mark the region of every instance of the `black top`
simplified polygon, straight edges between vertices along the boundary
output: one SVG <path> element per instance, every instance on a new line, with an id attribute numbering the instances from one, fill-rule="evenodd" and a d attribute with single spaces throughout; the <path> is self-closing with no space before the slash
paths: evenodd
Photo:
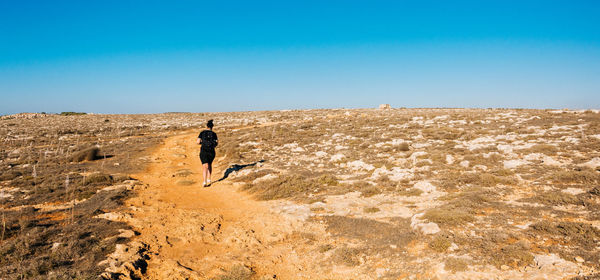
<path id="1" fill-rule="evenodd" d="M 202 139 L 201 140 L 201 149 L 209 151 L 214 151 L 215 148 L 218 144 L 218 138 L 216 133 L 211 130 L 205 130 L 199 133 L 198 138 Z"/>

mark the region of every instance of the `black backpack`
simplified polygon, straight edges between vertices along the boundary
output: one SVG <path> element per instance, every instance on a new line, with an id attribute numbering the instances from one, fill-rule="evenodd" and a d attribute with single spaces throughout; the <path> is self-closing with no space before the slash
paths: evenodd
<path id="1" fill-rule="evenodd" d="M 213 149 L 217 146 L 217 142 L 216 135 L 215 133 L 211 131 L 207 131 L 207 133 L 204 133 L 202 140 L 202 146 L 207 148 L 209 149 Z"/>

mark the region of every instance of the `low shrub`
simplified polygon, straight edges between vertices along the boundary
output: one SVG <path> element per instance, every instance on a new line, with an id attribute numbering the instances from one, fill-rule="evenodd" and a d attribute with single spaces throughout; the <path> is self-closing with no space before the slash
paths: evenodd
<path id="1" fill-rule="evenodd" d="M 446 252 L 447 249 L 451 246 L 451 242 L 446 236 L 438 235 L 434 237 L 434 239 L 430 242 L 429 242 L 428 246 L 433 250 L 440 253 Z"/>
<path id="2" fill-rule="evenodd" d="M 364 210 L 365 213 L 376 213 L 380 211 L 380 209 L 376 207 L 365 207 Z"/>
<path id="3" fill-rule="evenodd" d="M 459 225 L 474 221 L 474 216 L 468 212 L 460 209 L 453 209 L 446 207 L 442 207 L 428 210 L 424 215 L 423 218 L 437 224 L 452 226 Z"/>
<path id="4" fill-rule="evenodd" d="M 106 184 L 108 185 L 113 183 L 113 177 L 109 175 L 101 173 L 94 173 L 90 175 L 85 177 L 84 176 L 83 185 L 98 184 Z"/>
<path id="5" fill-rule="evenodd" d="M 72 116 L 83 115 L 87 115 L 87 113 L 83 112 L 74 112 L 68 111 L 70 112 L 61 112 L 60 115 L 63 116 Z"/>
<path id="6" fill-rule="evenodd" d="M 77 152 L 71 156 L 69 160 L 72 162 L 91 161 L 101 158 L 99 154 L 99 148 L 95 147 L 91 147 Z"/>
<path id="7" fill-rule="evenodd" d="M 590 169 L 585 169 L 581 170 L 577 170 L 567 171 L 565 170 L 559 171 L 551 175 L 551 179 L 556 182 L 569 183 L 581 183 L 585 184 L 596 183 L 600 180 L 600 174 L 597 172 Z"/>
<path id="8" fill-rule="evenodd" d="M 463 271 L 467 270 L 468 266 L 467 262 L 464 259 L 451 257 L 451 258 L 446 259 L 445 264 L 444 266 L 445 270 L 454 272 Z"/>
<path id="9" fill-rule="evenodd" d="M 257 184 L 248 183 L 243 189 L 251 193 L 255 193 L 260 200 L 269 200 L 286 198 L 290 198 L 298 195 L 310 193 L 321 186 L 316 180 L 310 179 L 297 175 L 280 175 L 278 178 L 261 182 Z"/>
<path id="10" fill-rule="evenodd" d="M 503 247 L 498 251 L 492 254 L 492 258 L 491 263 L 499 268 L 503 265 L 507 265 L 516 268 L 525 266 L 529 265 L 533 263 L 534 259 L 533 255 L 529 251 L 529 246 L 524 242 L 517 242 L 517 243 L 509 245 Z"/>

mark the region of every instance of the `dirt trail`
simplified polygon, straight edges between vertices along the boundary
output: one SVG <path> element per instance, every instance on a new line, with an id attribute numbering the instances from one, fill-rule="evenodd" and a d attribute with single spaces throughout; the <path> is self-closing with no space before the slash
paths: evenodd
<path id="1" fill-rule="evenodd" d="M 276 214 L 270 210 L 274 202 L 259 202 L 240 191 L 227 180 L 220 181 L 207 188 L 202 188 L 201 164 L 197 156 L 200 147 L 195 144 L 197 131 L 191 131 L 166 139 L 165 143 L 152 152 L 151 163 L 145 172 L 133 176 L 147 186 L 138 192 L 138 196 L 129 200 L 133 218 L 132 223 L 136 231 L 141 233 L 136 239 L 149 245 L 152 254 L 146 275 L 148 279 L 179 279 L 188 277 L 194 279 L 206 279 L 222 274 L 233 267 L 242 265 L 253 270 L 257 274 L 279 279 L 312 279 L 325 277 L 323 270 L 314 266 L 314 261 L 308 252 L 312 248 L 303 243 L 298 231 L 308 231 L 324 236 L 324 228 L 314 223 L 309 224 Z M 221 158 L 216 158 L 213 182 L 222 177 L 226 168 Z"/>

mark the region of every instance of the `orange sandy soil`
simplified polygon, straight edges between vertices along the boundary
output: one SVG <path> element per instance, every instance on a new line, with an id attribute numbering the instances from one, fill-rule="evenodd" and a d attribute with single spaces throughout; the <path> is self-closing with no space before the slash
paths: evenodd
<path id="1" fill-rule="evenodd" d="M 311 279 L 327 277 L 322 267 L 315 265 L 315 260 L 308 251 L 312 248 L 294 240 L 302 241 L 294 234 L 297 230 L 310 231 L 324 237 L 325 232 L 323 227 L 312 223 L 313 229 L 309 229 L 304 225 L 291 223 L 269 211 L 269 202 L 256 201 L 247 194 L 240 192 L 227 179 L 217 182 L 206 188 L 202 187 L 201 163 L 197 155 L 200 147 L 195 143 L 197 131 L 191 131 L 166 139 L 165 143 L 152 152 L 152 162 L 145 172 L 131 176 L 147 185 L 146 189 L 138 191 L 138 195 L 127 202 L 133 208 L 134 226 L 139 233 L 138 240 L 148 244 L 153 255 L 150 259 L 146 279 L 211 278 L 222 274 L 236 265 L 243 265 L 260 275 L 271 278 L 284 279 Z M 217 157 L 214 164 L 213 182 L 222 177 L 226 168 L 222 158 Z M 185 178 L 176 178 L 176 171 L 189 168 L 193 173 Z"/>

